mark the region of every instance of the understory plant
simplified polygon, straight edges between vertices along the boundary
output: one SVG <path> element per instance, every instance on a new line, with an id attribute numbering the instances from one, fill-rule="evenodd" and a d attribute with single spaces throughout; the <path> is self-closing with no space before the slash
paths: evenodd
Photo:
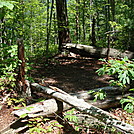
<path id="1" fill-rule="evenodd" d="M 122 88 L 122 89 L 126 87 L 127 85 L 131 85 L 132 82 L 134 82 L 134 60 L 129 60 L 128 57 L 125 57 L 121 59 L 112 59 L 107 61 L 104 59 L 99 59 L 104 62 L 103 67 L 97 70 L 96 72 L 97 72 L 99 76 L 102 75 L 109 74 L 107 75 L 113 76 L 113 79 L 109 81 L 110 83 L 110 85 L 114 86 L 118 86 Z M 121 99 L 121 101 L 120 101 L 124 108 L 127 112 L 133 112 L 134 110 L 134 97 L 130 96 L 129 96 L 126 98 Z M 129 89 L 132 91 L 134 91 L 134 89 Z M 123 93 L 123 90 L 122 91 Z"/>
<path id="2" fill-rule="evenodd" d="M 104 100 L 106 96 L 106 94 L 101 88 L 100 90 L 96 92 L 96 91 L 91 90 L 87 93 L 94 95 L 94 101 L 97 101 L 99 99 L 100 100 Z"/>
<path id="3" fill-rule="evenodd" d="M 76 131 L 79 131 L 80 127 L 78 125 L 78 117 L 76 115 L 76 110 L 74 108 L 70 110 L 65 113 L 64 119 L 66 119 L 74 124 L 74 127 Z"/>
<path id="4" fill-rule="evenodd" d="M 8 90 L 12 89 L 15 85 L 15 79 L 16 81 L 15 76 L 17 75 L 15 71 L 16 67 L 17 68 L 19 61 L 17 55 L 17 45 L 7 46 L 9 45 L 3 44 L 2 45 L 0 48 L 1 49 L 3 49 L 3 51 L 1 51 L 0 56 L 0 76 L 1 74 L 0 79 L 0 86 L 1 90 L 5 90 L 5 88 L 9 85 L 8 89 L 7 87 Z"/>
<path id="5" fill-rule="evenodd" d="M 56 121 L 50 122 L 50 119 L 49 118 L 45 118 L 41 116 L 39 117 L 32 118 L 28 120 L 28 127 L 30 128 L 29 131 L 30 134 L 41 133 L 52 133 L 54 131 L 55 127 L 60 129 L 60 128 L 64 127 L 61 125 Z M 47 123 L 49 125 L 44 125 Z"/>

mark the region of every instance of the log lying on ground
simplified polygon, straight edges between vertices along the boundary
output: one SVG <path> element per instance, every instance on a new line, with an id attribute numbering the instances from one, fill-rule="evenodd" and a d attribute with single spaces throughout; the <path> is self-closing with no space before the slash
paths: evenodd
<path id="1" fill-rule="evenodd" d="M 36 83 L 33 83 L 32 86 L 36 87 L 38 91 L 52 96 L 54 98 L 62 102 L 64 102 L 75 108 L 83 113 L 90 115 L 100 120 L 108 125 L 113 126 L 119 130 L 119 131 L 127 133 L 134 133 L 134 127 L 130 125 L 117 120 L 112 117 L 109 113 L 98 108 L 92 105 L 90 105 L 82 99 L 78 99 L 77 97 L 74 97 L 66 93 L 64 94 L 53 90 L 47 87 L 44 87 Z M 53 108 L 53 105 L 52 106 Z"/>
<path id="2" fill-rule="evenodd" d="M 107 56 L 107 49 L 109 48 L 99 48 L 91 46 L 79 44 L 75 44 L 67 43 L 68 44 L 64 44 L 63 48 L 66 49 L 67 49 L 72 52 L 78 54 L 79 54 L 83 56 L 92 56 L 90 57 L 94 56 L 92 57 L 102 58 Z M 118 58 L 122 58 L 126 56 L 130 59 L 133 59 L 134 57 L 134 52 L 127 51 L 123 52 L 120 51 L 116 49 L 112 48 L 110 48 L 109 56 L 111 57 Z"/>
<path id="3" fill-rule="evenodd" d="M 92 91 L 98 92 L 100 89 L 107 94 L 106 98 L 103 100 L 98 100 L 95 102 L 93 101 L 94 97 L 94 96 L 88 93 L 88 91 L 81 91 L 77 93 L 72 93 L 69 95 L 75 96 L 80 99 L 83 99 L 90 104 L 102 109 L 108 109 L 114 107 L 118 107 L 116 106 L 120 105 L 120 100 L 123 96 L 122 95 L 122 89 L 121 89 L 118 87 L 111 87 L 107 86 L 109 87 L 104 87 L 95 89 Z M 58 111 L 57 102 L 56 103 L 55 99 L 51 99 L 47 100 L 33 104 L 30 105 L 24 108 L 13 112 L 13 114 L 17 115 L 18 116 L 25 115 L 23 114 L 28 114 L 29 117 L 37 116 L 41 115 L 45 116 L 48 115 L 52 115 L 52 114 L 57 112 Z M 60 92 L 64 94 L 68 94 L 67 93 L 56 87 L 49 86 L 51 88 Z M 63 109 L 64 111 L 70 108 L 71 108 L 71 106 L 65 103 L 63 103 Z M 128 89 L 126 88 L 123 90 L 127 92 Z M 126 96 L 131 95 L 127 93 L 127 94 L 123 95 Z M 53 108 L 52 106 L 53 104 Z M 35 89 L 36 91 L 36 88 Z"/>

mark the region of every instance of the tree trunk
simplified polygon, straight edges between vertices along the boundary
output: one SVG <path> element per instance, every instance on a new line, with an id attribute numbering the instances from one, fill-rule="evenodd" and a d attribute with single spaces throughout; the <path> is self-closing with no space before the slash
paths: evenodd
<path id="1" fill-rule="evenodd" d="M 49 15 L 49 0 L 47 2 L 48 6 L 47 4 L 47 33 L 46 46 L 46 51 L 45 49 L 46 53 L 46 64 L 48 61 L 48 56 L 49 46 L 49 42 L 51 41 L 49 41 L 51 33 L 51 29 L 52 19 L 53 10 L 54 4 L 54 0 L 52 0 L 51 7 L 50 18 Z"/>
<path id="2" fill-rule="evenodd" d="M 56 5 L 57 15 L 58 31 L 59 45 L 59 51 L 63 50 L 62 49 L 62 43 L 66 43 L 71 42 L 71 41 L 69 33 L 68 22 L 67 13 L 67 9 L 66 0 L 56 0 Z"/>
<path id="3" fill-rule="evenodd" d="M 76 38 L 76 42 L 79 43 L 80 39 L 80 31 L 79 18 L 80 12 L 79 14 L 79 9 L 80 1 L 78 0 L 76 0 L 76 13 L 75 17 L 76 21 L 76 33 L 75 31 Z"/>
<path id="4" fill-rule="evenodd" d="M 26 79 L 25 81 L 25 60 L 24 51 L 24 47 L 23 38 L 17 40 L 18 48 L 18 58 L 21 62 L 19 66 L 19 69 L 18 74 L 16 80 L 17 91 L 19 95 L 24 97 L 29 96 L 31 96 L 31 92 L 29 83 Z"/>
<path id="5" fill-rule="evenodd" d="M 82 21 L 83 33 L 83 37 L 82 41 L 85 42 L 86 36 L 85 21 L 85 9 L 86 5 L 85 0 L 83 1 L 83 5 L 82 8 L 83 6 L 82 15 Z"/>
<path id="6" fill-rule="evenodd" d="M 67 43 L 68 44 L 64 44 L 64 48 L 69 50 L 69 51 L 74 53 L 79 54 L 82 56 L 87 56 L 101 58 L 107 57 L 107 52 L 108 48 L 99 48 L 91 46 L 79 44 L 75 44 Z M 118 58 L 122 58 L 126 56 L 130 59 L 133 59 L 134 57 L 134 52 L 127 51 L 121 52 L 120 51 L 116 49 L 110 48 L 109 56 L 111 57 Z"/>
<path id="7" fill-rule="evenodd" d="M 111 0 L 109 1 L 110 3 L 112 16 L 112 21 L 116 20 L 115 19 L 115 0 Z"/>
<path id="8" fill-rule="evenodd" d="M 32 86 L 35 87 L 38 92 L 41 92 L 49 95 L 58 100 L 62 102 L 64 102 L 75 108 L 85 114 L 91 115 L 92 116 L 100 120 L 110 126 L 112 126 L 119 130 L 119 131 L 127 133 L 134 133 L 134 129 L 133 126 L 130 125 L 117 120 L 112 117 L 109 113 L 98 108 L 92 105 L 90 105 L 82 99 L 77 99 L 79 98 L 70 95 L 66 93 L 61 93 L 60 91 L 56 91 L 51 89 L 47 87 L 44 87 L 36 83 L 33 83 Z M 52 106 L 53 108 L 53 103 Z"/>
<path id="9" fill-rule="evenodd" d="M 49 4 L 49 0 L 47 0 L 47 20 L 46 25 L 47 29 L 46 27 L 47 35 L 46 44 L 46 48 L 45 53 L 46 51 L 46 58 L 48 54 L 49 44 L 49 33 L 50 35 L 49 30 L 49 7 L 50 9 Z M 52 8 L 51 9 L 52 11 Z"/>
<path id="10" fill-rule="evenodd" d="M 110 19 L 110 7 L 109 3 L 110 5 L 110 0 L 108 0 L 107 3 L 106 17 L 106 30 L 107 32 L 110 31 L 110 27 L 109 23 Z M 108 34 L 107 37 L 107 49 L 108 47 L 107 52 L 107 61 L 109 59 L 110 47 L 111 43 L 110 45 L 110 34 Z"/>
<path id="11" fill-rule="evenodd" d="M 94 47 L 96 43 L 95 30 L 95 23 L 96 21 L 94 16 L 93 15 L 92 24 L 92 34 L 91 41 L 92 39 L 92 44 Z"/>

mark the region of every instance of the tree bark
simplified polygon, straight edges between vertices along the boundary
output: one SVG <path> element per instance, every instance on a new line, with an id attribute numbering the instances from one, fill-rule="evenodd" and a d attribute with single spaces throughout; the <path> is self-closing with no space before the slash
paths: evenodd
<path id="1" fill-rule="evenodd" d="M 114 126 L 117 129 L 122 132 L 133 133 L 134 133 L 134 129 L 133 126 L 130 125 L 117 120 L 112 117 L 109 113 L 98 108 L 92 105 L 90 105 L 82 99 L 77 99 L 79 98 L 70 95 L 66 93 L 62 93 L 58 91 L 55 91 L 47 87 L 44 87 L 36 83 L 33 83 L 32 86 L 36 88 L 38 92 L 41 92 L 49 95 L 53 97 L 54 98 L 58 99 L 59 101 L 64 102 L 75 108 L 85 114 L 91 115 L 92 116 L 100 120 L 110 126 Z M 53 102 L 52 105 L 53 107 Z"/>
<path id="2" fill-rule="evenodd" d="M 46 58 L 48 56 L 49 42 L 49 34 L 50 36 L 49 27 L 49 7 L 50 9 L 49 4 L 49 0 L 47 0 L 47 20 L 46 25 L 47 29 L 46 27 L 47 36 L 46 43 L 46 48 L 45 53 L 46 51 Z M 52 8 L 51 6 L 51 10 L 52 12 Z M 50 22 L 51 22 L 51 21 L 50 20 Z"/>
<path id="3" fill-rule="evenodd" d="M 92 44 L 92 46 L 97 46 L 94 44 L 96 44 L 96 40 L 95 31 L 95 25 L 96 21 L 95 16 L 93 16 L 92 21 L 92 34 L 91 32 L 92 36 L 91 38 Z"/>
<path id="4" fill-rule="evenodd" d="M 67 5 L 66 0 L 56 0 L 56 5 L 57 15 L 58 31 L 59 45 L 59 51 L 63 50 L 62 49 L 62 43 L 66 43 L 71 42 L 70 36 L 69 33 L 68 23 L 67 12 Z"/>
<path id="5" fill-rule="evenodd" d="M 65 44 L 64 43 L 64 48 L 69 50 L 69 51 L 74 53 L 79 54 L 82 56 L 87 56 L 101 58 L 107 57 L 107 49 L 109 48 L 99 48 L 92 46 L 84 45 L 80 44 L 76 44 L 69 43 Z M 122 52 L 116 49 L 112 48 L 110 48 L 109 56 L 111 57 L 118 58 L 122 58 L 126 56 L 130 59 L 133 59 L 134 57 L 134 52 L 128 51 L 126 51 Z"/>
<path id="6" fill-rule="evenodd" d="M 85 12 L 86 8 L 85 8 L 86 6 L 86 2 L 87 1 L 83 0 L 83 4 L 82 8 L 83 6 L 82 15 L 82 21 L 83 33 L 83 37 L 82 41 L 85 42 L 86 38 L 86 34 L 85 23 L 86 19 L 85 16 Z"/>
<path id="7" fill-rule="evenodd" d="M 76 13 L 75 17 L 76 21 L 76 33 L 75 31 L 76 38 L 76 42 L 79 43 L 80 39 L 80 33 L 81 35 L 80 30 L 79 18 L 80 12 L 79 14 L 79 9 L 80 1 L 78 0 L 76 0 Z"/>
<path id="8" fill-rule="evenodd" d="M 17 40 L 18 48 L 18 58 L 21 62 L 20 66 L 19 64 L 19 69 L 18 74 L 16 80 L 17 91 L 20 96 L 24 97 L 31 96 L 31 91 L 29 83 L 26 79 L 25 81 L 25 62 L 24 47 L 23 38 L 21 38 Z"/>

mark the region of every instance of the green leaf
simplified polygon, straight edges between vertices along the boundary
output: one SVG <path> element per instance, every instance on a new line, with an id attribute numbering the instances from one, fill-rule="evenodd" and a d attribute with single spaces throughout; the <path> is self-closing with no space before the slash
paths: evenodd
<path id="1" fill-rule="evenodd" d="M 14 6 L 10 1 L 1 1 L 0 4 L 0 8 L 5 7 L 6 7 L 11 10 L 15 7 Z"/>
<path id="2" fill-rule="evenodd" d="M 60 128 L 64 127 L 65 126 L 58 124 L 53 125 L 56 126 Z"/>
<path id="3" fill-rule="evenodd" d="M 133 78 L 134 76 L 134 69 L 132 70 L 130 69 L 128 70 L 129 72 L 132 76 Z"/>
<path id="4" fill-rule="evenodd" d="M 128 99 L 132 100 L 133 101 L 134 101 L 134 97 L 128 96 Z"/>
<path id="5" fill-rule="evenodd" d="M 87 92 L 90 94 L 91 94 L 95 92 L 96 91 L 91 90 Z"/>
<path id="6" fill-rule="evenodd" d="M 23 107 L 15 107 L 12 109 L 23 109 Z"/>
<path id="7" fill-rule="evenodd" d="M 75 130 L 78 131 L 79 131 L 80 127 L 79 126 L 75 126 Z"/>
<path id="8" fill-rule="evenodd" d="M 134 88 L 133 88 L 128 91 L 134 91 Z"/>
<path id="9" fill-rule="evenodd" d="M 20 117 L 20 118 L 24 118 L 29 114 L 26 113 L 24 115 L 23 113 Z"/>
<path id="10" fill-rule="evenodd" d="M 32 108 L 35 108 L 31 106 L 32 107 L 27 107 L 26 110 L 31 111 Z"/>
<path id="11" fill-rule="evenodd" d="M 130 84 L 130 80 L 129 77 L 126 77 L 126 80 L 128 84 Z"/>

